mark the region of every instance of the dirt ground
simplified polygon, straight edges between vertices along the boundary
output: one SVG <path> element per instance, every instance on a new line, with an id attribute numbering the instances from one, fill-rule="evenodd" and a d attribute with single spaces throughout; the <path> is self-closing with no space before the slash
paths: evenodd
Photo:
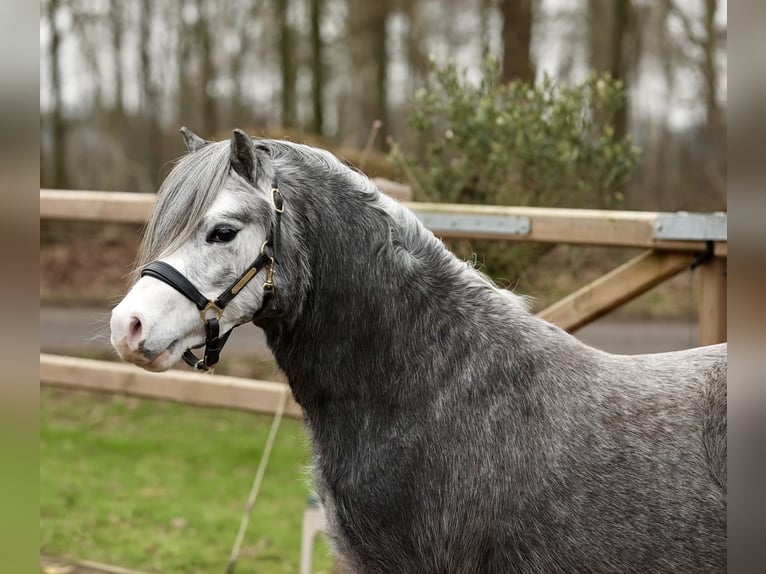
<path id="1" fill-rule="evenodd" d="M 120 225 L 105 225 L 41 223 L 40 266 L 40 296 L 41 304 L 49 302 L 81 304 L 116 300 L 124 294 L 128 285 L 127 276 L 135 259 L 140 234 L 138 226 Z"/>

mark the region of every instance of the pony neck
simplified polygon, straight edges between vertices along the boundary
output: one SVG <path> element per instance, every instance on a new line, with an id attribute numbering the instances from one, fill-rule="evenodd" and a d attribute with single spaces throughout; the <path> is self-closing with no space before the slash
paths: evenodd
<path id="1" fill-rule="evenodd" d="M 452 369 L 443 357 L 462 353 L 482 343 L 467 339 L 466 333 L 476 332 L 475 324 L 488 319 L 478 316 L 477 300 L 484 299 L 502 311 L 498 293 L 452 254 L 406 210 L 391 200 L 366 193 L 344 196 L 341 200 L 305 215 L 303 219 L 320 226 L 302 234 L 311 241 L 305 248 L 310 272 L 299 314 L 288 322 L 275 322 L 264 327 L 269 344 L 282 370 L 286 373 L 296 399 L 309 415 L 321 405 L 381 401 L 387 404 L 410 401 L 413 393 L 429 393 L 427 383 L 408 381 L 421 369 Z"/>

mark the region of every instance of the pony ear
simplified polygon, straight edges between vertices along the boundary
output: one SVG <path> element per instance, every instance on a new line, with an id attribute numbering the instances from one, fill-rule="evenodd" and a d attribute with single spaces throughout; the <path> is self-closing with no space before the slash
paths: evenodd
<path id="1" fill-rule="evenodd" d="M 185 144 L 188 152 L 194 152 L 204 147 L 208 143 L 202 138 L 196 134 L 186 127 L 182 127 L 179 131 L 180 131 L 184 139 Z"/>
<path id="2" fill-rule="evenodd" d="M 256 168 L 257 161 L 253 144 L 251 139 L 246 133 L 239 129 L 234 129 L 231 139 L 231 148 L 230 159 L 232 167 L 238 174 L 251 183 L 255 184 Z"/>

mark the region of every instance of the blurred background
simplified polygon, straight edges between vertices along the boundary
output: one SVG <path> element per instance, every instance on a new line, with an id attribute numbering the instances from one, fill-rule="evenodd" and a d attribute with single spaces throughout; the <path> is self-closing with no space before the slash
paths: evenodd
<path id="1" fill-rule="evenodd" d="M 409 186 L 415 200 L 496 204 L 707 212 L 726 210 L 727 5 L 725 0 L 584 0 L 576 3 L 557 0 L 233 0 L 223 3 L 206 0 L 44 0 L 40 14 L 40 187 L 45 188 L 155 192 L 175 159 L 185 152 L 177 128 L 186 125 L 207 139 L 225 139 L 236 126 L 255 136 L 285 138 L 324 147 L 371 175 L 393 179 Z M 123 277 L 135 250 L 135 231 L 103 225 L 91 234 L 68 232 L 73 226 L 44 222 L 41 232 L 41 298 L 52 301 L 117 297 L 125 290 Z M 583 247 L 455 241 L 448 244 L 461 258 L 472 258 L 500 284 L 534 296 L 539 309 L 626 259 L 623 252 Z M 632 316 L 692 319 L 695 283 L 683 274 L 620 311 Z"/>
<path id="2" fill-rule="evenodd" d="M 427 86 L 431 68 L 453 62 L 475 83 L 481 77 L 481 63 L 488 53 L 499 60 L 501 81 L 541 81 L 546 73 L 558 84 L 575 85 L 584 81 L 591 71 L 606 72 L 624 84 L 624 101 L 612 121 L 617 137 L 628 133 L 642 153 L 626 187 L 624 207 L 661 210 L 716 210 L 725 209 L 727 65 L 727 8 L 725 0 L 591 0 L 576 2 L 557 0 L 232 0 L 222 3 L 209 0 L 43 0 L 40 24 L 41 187 L 154 192 L 172 160 L 183 152 L 177 129 L 185 124 L 207 138 L 222 138 L 234 127 L 244 127 L 250 134 L 292 138 L 328 147 L 350 158 L 368 142 L 375 120 L 383 122 L 371 146 L 382 154 L 390 152 L 389 139 L 415 145 L 406 122 L 418 90 Z M 369 171 L 389 176 L 393 169 L 385 162 L 367 160 Z"/>

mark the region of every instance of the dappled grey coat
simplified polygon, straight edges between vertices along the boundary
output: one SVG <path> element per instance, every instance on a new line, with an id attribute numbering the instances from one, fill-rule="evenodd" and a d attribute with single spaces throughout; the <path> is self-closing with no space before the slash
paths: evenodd
<path id="1" fill-rule="evenodd" d="M 369 182 L 327 157 L 305 147 L 259 141 L 262 164 L 277 177 L 287 205 L 283 229 L 285 247 L 279 270 L 283 280 L 275 310 L 259 321 L 296 397 L 304 409 L 313 444 L 315 478 L 336 549 L 352 572 L 722 572 L 726 561 L 726 345 L 645 356 L 616 356 L 591 348 L 560 329 L 530 314 L 521 298 L 498 289 L 468 265 L 455 258 L 410 212 L 379 193 Z"/>

